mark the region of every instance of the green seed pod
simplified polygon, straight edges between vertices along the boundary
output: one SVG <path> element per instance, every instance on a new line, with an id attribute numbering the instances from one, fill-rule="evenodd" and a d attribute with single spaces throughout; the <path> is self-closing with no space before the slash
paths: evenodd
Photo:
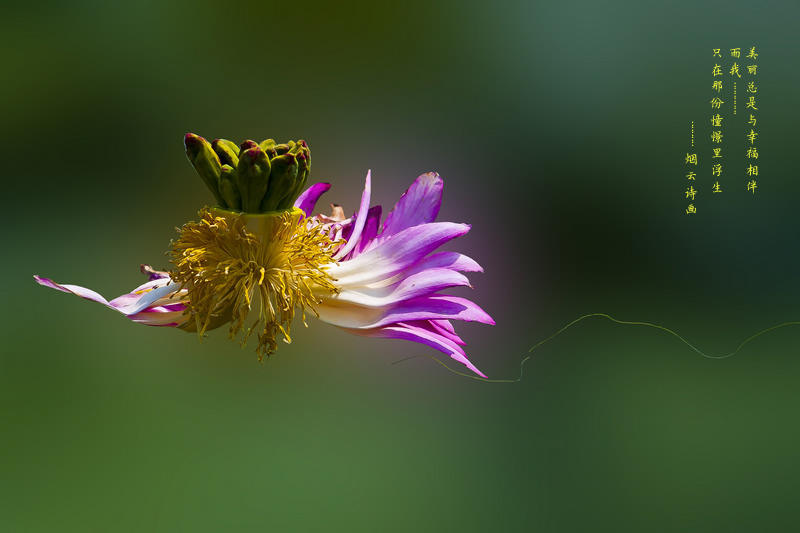
<path id="1" fill-rule="evenodd" d="M 242 210 L 246 212 L 258 212 L 271 180 L 270 173 L 271 165 L 266 153 L 257 146 L 241 151 L 237 171 L 237 184 L 241 197 Z"/>
<path id="2" fill-rule="evenodd" d="M 221 166 L 220 185 L 220 192 L 225 202 L 228 209 L 237 210 L 241 210 L 241 196 L 237 186 L 237 179 L 236 170 L 229 165 L 226 164 Z"/>
<path id="3" fill-rule="evenodd" d="M 221 163 L 219 158 L 206 139 L 197 135 L 190 133 L 186 133 L 184 140 L 185 149 L 188 158 L 197 172 L 209 188 L 220 205 L 224 205 L 224 201 L 219 192 L 219 178 L 221 170 Z"/>
<path id="4" fill-rule="evenodd" d="M 296 157 L 292 154 L 287 153 L 276 157 L 271 160 L 272 169 L 269 181 L 269 188 L 260 205 L 261 211 L 272 211 L 277 210 L 283 198 L 294 189 L 298 171 L 298 165 Z"/>
<path id="5" fill-rule="evenodd" d="M 258 143 L 248 139 L 237 145 L 228 139 L 215 139 L 211 144 L 199 136 L 190 133 L 185 136 L 186 153 L 196 170 L 213 193 L 220 206 L 249 213 L 286 210 L 291 208 L 296 199 L 305 187 L 311 168 L 310 152 L 307 142 L 300 140 L 277 144 L 274 139 L 266 139 Z"/>
<path id="6" fill-rule="evenodd" d="M 276 144 L 274 140 L 275 139 L 267 139 L 259 143 L 259 147 L 266 152 L 269 153 L 269 149 L 274 147 Z"/>
<path id="7" fill-rule="evenodd" d="M 251 148 L 258 147 L 258 144 L 251 140 L 244 140 L 240 145 L 240 153 Z"/>
<path id="8" fill-rule="evenodd" d="M 300 150 L 296 157 L 298 167 L 298 171 L 294 185 L 280 201 L 277 208 L 278 210 L 291 208 L 299 195 L 305 187 L 310 169 L 310 153 L 307 148 Z"/>
<path id="9" fill-rule="evenodd" d="M 224 139 L 217 139 L 212 142 L 212 147 L 223 165 L 226 164 L 234 168 L 238 165 L 238 156 L 240 152 L 239 147 L 231 141 Z"/>
<path id="10" fill-rule="evenodd" d="M 294 146 L 294 142 L 292 141 L 287 142 L 289 143 L 283 144 L 279 144 L 274 147 L 276 151 L 277 155 L 282 155 L 288 153 L 293 146 Z"/>
<path id="11" fill-rule="evenodd" d="M 298 154 L 304 151 L 307 148 L 302 144 L 300 143 L 303 141 L 297 141 L 299 142 L 295 143 L 291 140 L 288 144 L 292 145 L 291 146 L 289 153 L 294 154 Z"/>

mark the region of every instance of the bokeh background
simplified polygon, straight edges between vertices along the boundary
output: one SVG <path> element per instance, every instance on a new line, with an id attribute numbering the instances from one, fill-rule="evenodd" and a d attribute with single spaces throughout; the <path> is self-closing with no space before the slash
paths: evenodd
<path id="1" fill-rule="evenodd" d="M 493 378 L 515 378 L 527 349 L 572 319 L 591 311 L 664 324 L 711 354 L 728 353 L 751 333 L 798 316 L 797 48 L 798 5 L 787 2 L 569 2 L 450 3 L 104 2 L 22 2 L 4 8 L 1 27 L 0 148 L 4 197 L 0 382 L 0 530 L 14 531 L 785 531 L 795 524 L 800 435 L 797 428 L 800 328 L 785 328 L 760 338 L 726 361 L 705 359 L 662 331 L 595 320 L 583 322 L 534 352 L 518 384 L 483 383 L 455 376 L 424 356 L 394 365 L 399 358 L 438 353 L 404 342 L 356 338 L 316 322 L 263 365 L 216 330 L 204 342 L 182 332 L 137 326 L 106 309 L 33 284 L 32 273 L 87 286 L 111 298 L 141 283 L 139 263 L 167 266 L 164 254 L 176 228 L 211 199 L 183 155 L 182 135 L 189 130 L 210 138 L 306 138 L 313 149 L 313 181 L 334 181 L 321 206 L 334 201 L 354 210 L 367 168 L 373 171 L 373 198 L 388 208 L 419 173 L 436 169 L 446 180 L 441 220 L 471 221 L 473 230 L 450 246 L 477 259 L 486 268 L 465 291 L 495 317 L 497 326 L 459 325 L 473 362 Z M 710 197 L 711 48 L 753 47 L 758 49 L 760 186 L 755 197 L 744 190 L 744 138 L 731 127 L 723 195 Z M 684 165 L 691 119 L 695 121 L 700 164 L 698 215 L 686 217 Z"/>

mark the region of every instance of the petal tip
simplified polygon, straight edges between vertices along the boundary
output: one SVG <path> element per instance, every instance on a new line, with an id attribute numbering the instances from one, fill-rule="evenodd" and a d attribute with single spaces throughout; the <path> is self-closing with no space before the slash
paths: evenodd
<path id="1" fill-rule="evenodd" d="M 451 354 L 451 357 L 465 365 L 468 369 L 476 374 L 482 378 L 487 379 L 489 378 L 482 372 L 470 361 L 465 356 L 461 356 L 456 354 Z"/>
<path id="2" fill-rule="evenodd" d="M 417 180 L 428 180 L 434 183 L 443 182 L 443 180 L 437 172 L 433 171 L 429 171 L 422 174 L 418 176 Z"/>

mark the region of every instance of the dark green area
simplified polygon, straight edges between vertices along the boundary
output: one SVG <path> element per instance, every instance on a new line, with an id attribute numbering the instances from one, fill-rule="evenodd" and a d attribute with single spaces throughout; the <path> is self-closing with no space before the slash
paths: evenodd
<path id="1" fill-rule="evenodd" d="M 727 353 L 754 331 L 798 317 L 797 104 L 797 6 L 777 2 L 579 3 L 376 3 L 315 5 L 132 2 L 125 4 L 38 2 L 5 9 L 1 26 L 0 142 L 4 197 L 0 380 L 0 529 L 6 531 L 789 531 L 795 526 L 800 434 L 797 428 L 800 329 L 786 328 L 764 336 L 727 361 L 705 360 L 668 335 L 649 329 L 587 320 L 538 350 L 518 385 L 484 384 L 451 375 L 424 357 L 390 366 L 401 357 L 434 352 L 413 344 L 356 338 L 314 321 L 263 366 L 216 330 L 203 344 L 185 332 L 136 326 L 104 308 L 34 285 L 32 273 L 91 287 L 110 299 L 141 283 L 140 262 L 166 267 L 165 252 L 176 228 L 214 200 L 187 161 L 182 142 L 187 131 L 212 139 L 307 139 L 315 157 L 308 183 L 333 182 L 319 208 L 342 203 L 348 216 L 356 209 L 367 170 L 372 168 L 374 201 L 388 209 L 418 173 L 435 170 L 445 178 L 445 200 L 439 219 L 473 223 L 472 232 L 449 246 L 478 259 L 487 272 L 471 276 L 475 290 L 458 293 L 475 298 L 498 321 L 495 327 L 460 325 L 471 359 L 491 377 L 514 377 L 525 350 L 579 315 L 592 312 L 664 324 L 709 353 Z M 744 124 L 732 122 L 723 147 L 731 155 L 722 195 L 711 197 L 710 152 L 711 49 L 756 46 L 759 54 L 760 187 L 754 198 L 746 192 Z M 696 217 L 686 217 L 684 165 L 692 119 L 701 158 Z"/>

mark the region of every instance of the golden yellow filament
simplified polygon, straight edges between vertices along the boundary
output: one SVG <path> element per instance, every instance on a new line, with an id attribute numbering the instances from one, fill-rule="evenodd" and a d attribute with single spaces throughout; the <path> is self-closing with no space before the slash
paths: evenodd
<path id="1" fill-rule="evenodd" d="M 182 227 L 178 238 L 172 245 L 171 260 L 175 267 L 169 275 L 188 291 L 188 312 L 192 316 L 184 329 L 195 330 L 202 336 L 206 331 L 230 322 L 229 334 L 232 339 L 244 329 L 242 346 L 254 331 L 258 332 L 257 352 L 260 360 L 277 349 L 276 337 L 280 331 L 286 343 L 291 343 L 290 328 L 297 307 L 300 311 L 305 325 L 305 309 L 315 312 L 314 305 L 320 303 L 314 292 L 337 293 L 332 278 L 322 267 L 333 262 L 332 256 L 340 243 L 333 244 L 327 235 L 302 221 L 302 212 L 296 209 L 277 213 L 253 215 L 233 213 L 228 211 L 203 209 L 199 212 L 200 222 L 189 222 Z M 245 323 L 255 302 L 258 307 L 258 317 L 245 330 Z"/>

